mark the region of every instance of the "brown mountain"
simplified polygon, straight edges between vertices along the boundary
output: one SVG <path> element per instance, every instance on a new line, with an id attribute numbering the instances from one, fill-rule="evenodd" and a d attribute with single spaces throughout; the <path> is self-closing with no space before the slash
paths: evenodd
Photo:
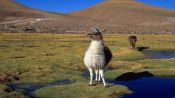
<path id="1" fill-rule="evenodd" d="M 19 4 L 12 0 L 1 0 L 0 5 L 0 14 L 1 12 L 0 16 L 1 20 L 0 21 L 2 21 L 6 19 L 19 18 L 23 17 L 24 19 L 24 17 L 29 18 L 35 18 L 39 17 L 42 18 L 50 16 L 54 17 L 56 15 L 52 14 L 48 14 L 48 13 L 35 10 L 33 10 Z"/>
<path id="2" fill-rule="evenodd" d="M 175 29 L 174 27 L 175 25 L 175 11 L 172 11 L 155 7 L 150 6 L 137 2 L 133 0 L 107 0 L 104 2 L 91 7 L 85 10 L 69 14 L 54 13 L 50 13 L 42 11 L 40 11 L 28 8 L 17 3 L 12 0 L 1 0 L 0 5 L 0 32 L 36 32 L 59 33 L 80 33 L 87 32 L 91 26 L 97 26 L 101 28 L 107 32 L 108 33 L 129 33 L 133 32 L 142 33 L 174 33 Z"/>
<path id="3" fill-rule="evenodd" d="M 136 2 L 135 0 L 106 0 L 106 1 L 100 4 L 98 4 L 85 10 L 73 13 L 70 14 L 77 16 L 86 17 L 100 21 L 108 23 L 111 25 L 117 28 L 117 29 L 114 30 L 114 32 L 118 30 L 122 32 L 127 31 L 131 32 L 133 31 L 144 32 L 142 31 L 149 32 L 174 32 L 175 18 L 175 11 L 168 10 L 143 4 L 143 3 Z"/>
<path id="4" fill-rule="evenodd" d="M 80 33 L 84 32 L 85 28 L 89 28 L 90 27 L 94 24 L 97 23 L 95 22 L 97 21 L 84 18 L 77 17 L 69 15 L 58 13 L 50 13 L 42 11 L 40 11 L 28 8 L 17 3 L 12 0 L 1 0 L 0 5 L 0 32 L 38 32 L 57 33 Z"/>

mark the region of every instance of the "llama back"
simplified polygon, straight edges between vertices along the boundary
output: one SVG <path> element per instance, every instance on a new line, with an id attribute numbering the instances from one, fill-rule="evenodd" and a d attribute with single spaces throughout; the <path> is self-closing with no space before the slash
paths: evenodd
<path id="1" fill-rule="evenodd" d="M 105 46 L 103 50 L 104 50 L 105 60 L 105 68 L 111 60 L 112 58 L 112 53 L 110 49 L 106 46 Z"/>

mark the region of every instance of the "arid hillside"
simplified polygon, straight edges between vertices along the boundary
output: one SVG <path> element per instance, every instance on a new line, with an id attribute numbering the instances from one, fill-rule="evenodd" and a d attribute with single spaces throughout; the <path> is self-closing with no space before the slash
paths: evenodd
<path id="1" fill-rule="evenodd" d="M 61 33 L 80 33 L 84 32 L 85 28 L 89 28 L 93 25 L 97 23 L 95 20 L 85 19 L 87 18 L 82 18 L 64 14 L 58 13 L 50 13 L 36 10 L 25 7 L 17 3 L 12 0 L 1 0 L 0 5 L 0 32 L 37 32 Z"/>
<path id="2" fill-rule="evenodd" d="M 174 26 L 175 22 L 175 11 L 164 9 L 143 4 L 143 3 L 136 2 L 135 0 L 106 0 L 104 3 L 98 4 L 85 10 L 73 13 L 70 14 L 72 15 L 86 17 L 108 23 L 111 25 L 115 25 L 117 27 L 121 30 L 124 31 L 125 28 L 126 32 L 129 30 L 130 31 L 149 31 L 166 32 L 170 31 L 171 32 Z M 145 29 L 149 29 L 150 30 L 145 30 Z"/>
<path id="3" fill-rule="evenodd" d="M 140 3 L 137 2 L 133 0 L 107 0 L 104 2 L 91 7 L 85 10 L 68 14 L 54 13 L 50 13 L 36 10 L 28 8 L 17 3 L 12 0 L 1 0 L 0 5 L 0 32 L 27 32 L 56 33 L 83 33 L 88 32 L 91 27 L 96 26 L 97 26 L 101 28 L 107 32 L 105 33 L 144 33 L 148 34 L 152 33 L 156 34 L 159 33 L 163 33 L 174 34 L 175 32 L 175 11 L 172 11 L 155 7 L 150 6 Z"/>

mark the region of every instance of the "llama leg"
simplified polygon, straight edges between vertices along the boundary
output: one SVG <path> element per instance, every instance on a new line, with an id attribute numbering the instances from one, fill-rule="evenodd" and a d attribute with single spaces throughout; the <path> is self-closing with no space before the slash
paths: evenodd
<path id="1" fill-rule="evenodd" d="M 99 72 L 103 82 L 104 86 L 106 86 L 106 82 L 104 76 L 104 70 L 102 69 L 100 69 Z"/>
<path id="2" fill-rule="evenodd" d="M 95 72 L 96 76 L 95 81 L 100 82 L 101 81 L 101 77 L 99 72 L 100 71 L 96 69 Z"/>
<path id="3" fill-rule="evenodd" d="M 136 42 L 134 40 L 134 46 L 133 44 L 135 50 L 136 46 Z"/>
<path id="4" fill-rule="evenodd" d="M 96 81 L 98 81 L 99 73 L 99 72 L 96 68 L 95 73 L 96 75 L 95 80 Z"/>
<path id="5" fill-rule="evenodd" d="M 134 47 L 134 42 L 132 42 L 132 47 L 133 51 L 134 49 L 135 45 Z"/>
<path id="6" fill-rule="evenodd" d="M 133 46 L 131 40 L 130 43 L 130 49 L 134 48 L 131 46 Z"/>
<path id="7" fill-rule="evenodd" d="M 93 69 L 91 68 L 89 68 L 90 76 L 90 83 L 88 84 L 92 85 L 93 77 Z"/>
<path id="8" fill-rule="evenodd" d="M 101 80 L 101 76 L 99 72 L 98 78 L 98 82 L 102 81 Z"/>

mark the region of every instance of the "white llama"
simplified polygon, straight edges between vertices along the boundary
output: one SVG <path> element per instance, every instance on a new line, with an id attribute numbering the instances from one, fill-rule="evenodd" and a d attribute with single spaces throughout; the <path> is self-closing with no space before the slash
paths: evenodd
<path id="1" fill-rule="evenodd" d="M 93 85 L 92 80 L 93 82 L 93 73 L 95 70 L 95 77 L 96 75 L 95 81 L 99 81 L 98 82 L 102 80 L 102 81 L 104 85 L 105 86 L 106 86 L 106 82 L 104 76 L 104 69 L 111 59 L 112 58 L 112 54 L 110 50 L 104 45 L 102 33 L 100 32 L 98 28 L 93 28 L 93 32 L 89 33 L 88 35 L 90 38 L 92 40 L 90 45 L 85 54 L 84 61 L 84 62 L 88 69 L 90 73 L 90 81 L 89 86 L 92 86 Z"/>

